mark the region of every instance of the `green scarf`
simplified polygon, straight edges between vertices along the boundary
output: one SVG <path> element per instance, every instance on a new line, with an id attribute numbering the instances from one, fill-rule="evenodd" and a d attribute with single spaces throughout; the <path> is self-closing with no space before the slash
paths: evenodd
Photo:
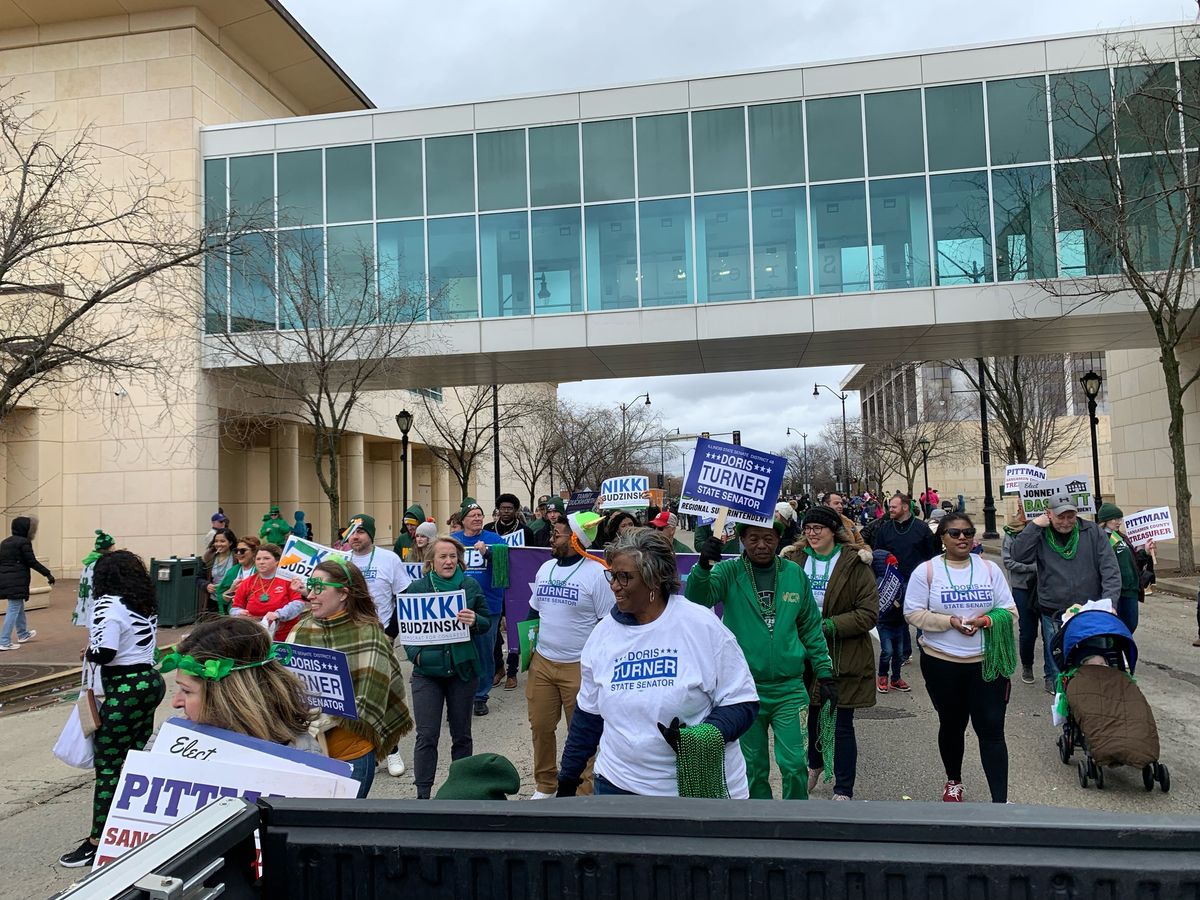
<path id="1" fill-rule="evenodd" d="M 1065 545 L 1061 545 L 1052 534 L 1053 528 L 1049 526 L 1044 532 L 1045 540 L 1052 551 L 1056 553 L 1065 560 L 1074 560 L 1078 549 L 1080 530 L 1079 524 L 1076 523 L 1070 536 Z"/>
<path id="2" fill-rule="evenodd" d="M 355 623 L 347 613 L 328 619 L 317 619 L 306 613 L 287 638 L 290 643 L 338 650 L 346 654 L 351 675 L 358 716 L 357 720 L 334 717 L 339 725 L 372 743 L 378 760 L 385 758 L 400 737 L 411 731 L 413 724 L 407 705 L 402 671 L 394 653 L 391 642 L 377 621 Z"/>
<path id="3" fill-rule="evenodd" d="M 85 566 L 89 566 L 99 559 L 103 554 L 97 551 L 92 551 L 82 559 L 82 564 Z"/>
<path id="4" fill-rule="evenodd" d="M 677 780 L 679 797 L 729 799 L 724 767 L 725 741 L 720 731 L 712 724 L 701 724 L 696 726 L 681 728 L 679 732 L 679 744 L 677 756 Z"/>
<path id="5" fill-rule="evenodd" d="M 454 574 L 448 579 L 444 579 L 437 575 L 430 566 L 428 574 L 432 584 L 437 592 L 447 592 L 461 590 L 463 585 L 464 572 L 461 567 L 456 567 Z"/>

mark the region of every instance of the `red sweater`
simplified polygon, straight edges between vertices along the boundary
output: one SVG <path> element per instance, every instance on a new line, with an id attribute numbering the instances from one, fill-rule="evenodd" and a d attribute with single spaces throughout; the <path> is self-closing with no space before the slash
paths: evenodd
<path id="1" fill-rule="evenodd" d="M 265 579 L 256 573 L 240 581 L 236 589 L 233 605 L 245 610 L 246 614 L 261 619 L 266 613 L 279 610 L 292 601 L 303 600 L 302 596 L 292 588 L 290 580 L 284 576 L 277 576 L 271 579 Z M 278 620 L 274 640 L 281 643 L 299 619 L 298 616 L 288 621 Z"/>

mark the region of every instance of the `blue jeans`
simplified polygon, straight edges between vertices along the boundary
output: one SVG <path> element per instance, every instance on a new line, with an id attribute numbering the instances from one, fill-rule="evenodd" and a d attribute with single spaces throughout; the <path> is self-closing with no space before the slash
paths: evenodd
<path id="1" fill-rule="evenodd" d="M 501 618 L 502 612 L 491 613 L 489 610 L 490 624 L 488 631 L 473 638 L 475 647 L 479 660 L 479 681 L 474 700 L 487 700 L 489 696 L 496 669 L 494 652 L 496 639 Z"/>
<path id="2" fill-rule="evenodd" d="M 9 599 L 3 627 L 0 631 L 0 645 L 8 645 L 14 643 L 14 634 L 17 639 L 23 639 L 29 636 L 29 630 L 25 610 L 26 599 Z"/>
<path id="3" fill-rule="evenodd" d="M 598 796 L 605 795 L 621 795 L 634 796 L 633 792 L 627 791 L 616 786 L 602 777 L 597 775 L 594 779 L 594 794 Z"/>
<path id="4" fill-rule="evenodd" d="M 1012 593 L 1018 613 L 1019 639 L 1019 653 L 1021 665 L 1032 667 L 1041 614 L 1036 602 L 1036 590 L 1013 588 Z M 1051 674 L 1046 670 L 1043 675 Z"/>
<path id="5" fill-rule="evenodd" d="M 351 777 L 359 782 L 360 786 L 357 795 L 358 799 L 366 798 L 372 785 L 376 769 L 376 758 L 375 751 L 371 750 L 359 758 L 347 761 L 352 765 Z"/>
<path id="6" fill-rule="evenodd" d="M 1048 613 L 1041 609 L 1041 622 L 1044 658 L 1044 676 L 1057 679 L 1059 671 L 1052 655 L 1051 648 L 1053 640 L 1061 626 L 1059 619 L 1061 613 Z"/>
<path id="7" fill-rule="evenodd" d="M 1123 596 L 1118 599 L 1116 606 L 1116 613 L 1132 634 L 1135 631 L 1139 620 L 1139 605 L 1136 594 L 1132 596 Z"/>
<path id="8" fill-rule="evenodd" d="M 903 659 L 903 638 L 908 629 L 906 623 L 880 623 L 876 624 L 881 647 L 878 670 L 878 676 L 885 676 L 889 674 L 890 663 L 890 679 L 894 681 L 900 679 Z"/>

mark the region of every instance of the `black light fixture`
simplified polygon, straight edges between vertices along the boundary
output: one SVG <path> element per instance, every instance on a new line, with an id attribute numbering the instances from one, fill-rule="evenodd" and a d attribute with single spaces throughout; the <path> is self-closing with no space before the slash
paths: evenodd
<path id="1" fill-rule="evenodd" d="M 409 433 L 415 416 L 405 408 L 395 416 L 395 420 L 401 432 L 401 458 L 402 480 L 402 500 L 400 514 L 400 522 L 395 526 L 397 535 L 403 532 L 403 515 L 408 506 L 408 459 Z"/>
<path id="2" fill-rule="evenodd" d="M 551 295 L 547 285 L 545 273 L 543 271 L 539 277 L 539 286 L 537 294 L 537 298 L 544 301 L 550 299 Z"/>
<path id="3" fill-rule="evenodd" d="M 1091 369 L 1079 379 L 1087 400 L 1089 417 L 1093 470 L 1092 498 L 1098 511 L 1102 495 L 1099 465 L 1097 427 L 1099 421 L 1096 414 L 1097 408 L 1097 399 L 1104 378 Z"/>
<path id="4" fill-rule="evenodd" d="M 407 435 L 412 427 L 414 417 L 412 413 L 407 410 L 403 410 L 395 416 L 395 420 L 399 429 L 403 435 Z"/>
<path id="5" fill-rule="evenodd" d="M 932 510 L 928 497 L 930 487 L 929 483 L 927 461 L 930 448 L 932 442 L 926 437 L 921 437 L 918 442 L 922 455 L 922 459 L 925 489 L 925 502 L 922 504 L 927 520 Z"/>
<path id="6" fill-rule="evenodd" d="M 832 388 L 823 384 L 814 384 L 813 396 L 819 396 L 820 388 L 824 387 L 829 393 L 840 399 L 842 408 L 843 441 L 842 454 L 842 476 L 845 480 L 843 488 L 839 479 L 839 488 L 849 492 L 850 488 L 850 477 L 848 463 L 848 435 L 846 413 L 846 401 L 849 395 L 844 391 L 836 391 Z"/>

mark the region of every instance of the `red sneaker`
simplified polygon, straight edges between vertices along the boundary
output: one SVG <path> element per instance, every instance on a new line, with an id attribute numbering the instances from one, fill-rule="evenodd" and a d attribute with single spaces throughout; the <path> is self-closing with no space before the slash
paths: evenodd
<path id="1" fill-rule="evenodd" d="M 950 780 L 945 784 L 942 798 L 943 802 L 964 802 L 963 791 L 963 787 L 961 781 L 954 781 Z"/>
<path id="2" fill-rule="evenodd" d="M 879 676 L 877 679 L 877 689 L 879 693 L 889 693 L 889 684 L 887 676 Z"/>
<path id="3" fill-rule="evenodd" d="M 902 692 L 907 692 L 911 691 L 911 686 L 902 679 L 897 679 L 890 682 L 891 689 Z"/>

